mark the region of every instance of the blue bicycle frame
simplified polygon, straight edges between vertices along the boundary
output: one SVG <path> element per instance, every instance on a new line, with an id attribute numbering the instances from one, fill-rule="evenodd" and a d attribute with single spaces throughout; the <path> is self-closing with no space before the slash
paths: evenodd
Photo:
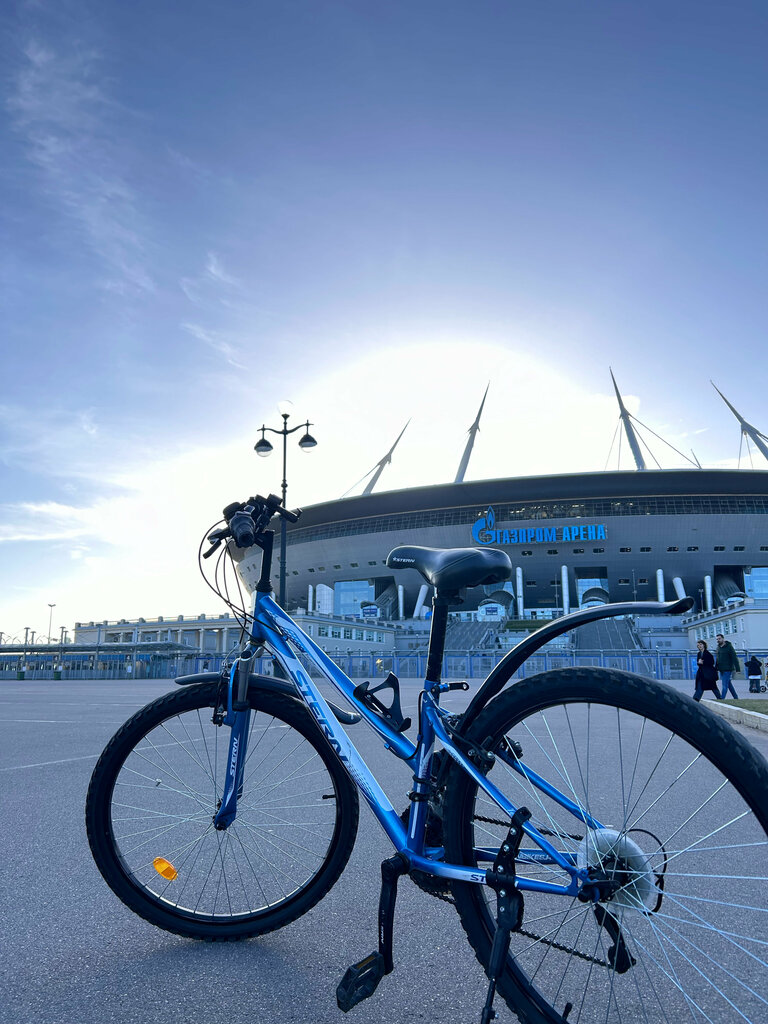
<path id="1" fill-rule="evenodd" d="M 420 704 L 419 734 L 415 744 L 354 696 L 355 685 L 276 603 L 269 592 L 255 592 L 252 634 L 246 649 L 231 668 L 224 724 L 231 727 L 227 777 L 224 795 L 214 823 L 224 829 L 234 820 L 242 785 L 251 712 L 245 700 L 241 705 L 237 700 L 239 672 L 247 674 L 251 660 L 259 648 L 265 645 L 281 664 L 328 741 L 398 852 L 406 856 L 411 868 L 442 878 L 485 885 L 487 878 L 486 871 L 443 861 L 443 850 L 425 847 L 430 769 L 436 741 L 440 742 L 449 754 L 510 820 L 518 809 L 455 744 L 445 721 L 447 713 L 439 706 L 439 693 L 448 686 L 425 681 Z M 386 747 L 407 764 L 414 775 L 414 793 L 407 828 L 298 657 L 298 650 L 346 699 L 382 739 Z M 539 850 L 521 850 L 517 862 L 558 865 L 570 878 L 569 884 L 564 885 L 517 877 L 518 889 L 575 896 L 587 878 L 587 868 L 578 869 L 574 855 L 557 851 L 529 821 L 521 828 Z M 509 766 L 593 830 L 604 827 L 598 821 L 519 760 L 502 752 L 498 754 Z M 476 850 L 477 859 L 493 861 L 497 850 Z"/>

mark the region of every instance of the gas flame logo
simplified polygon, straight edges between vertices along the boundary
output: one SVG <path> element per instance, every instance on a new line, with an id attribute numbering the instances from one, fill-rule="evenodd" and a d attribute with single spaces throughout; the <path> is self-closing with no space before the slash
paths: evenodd
<path id="1" fill-rule="evenodd" d="M 483 544 L 488 544 L 492 543 L 494 535 L 492 531 L 494 530 L 496 519 L 493 508 L 490 505 L 485 515 L 477 519 L 472 528 L 472 536 L 476 543 Z"/>

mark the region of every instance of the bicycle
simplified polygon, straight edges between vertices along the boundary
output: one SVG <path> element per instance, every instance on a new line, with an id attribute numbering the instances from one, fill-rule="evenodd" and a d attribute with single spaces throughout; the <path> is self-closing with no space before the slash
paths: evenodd
<path id="1" fill-rule="evenodd" d="M 577 1021 L 764 1020 L 768 997 L 764 931 L 768 908 L 763 862 L 768 839 L 768 768 L 760 755 L 721 719 L 666 685 L 613 669 L 560 669 L 508 684 L 526 658 L 550 639 L 597 618 L 640 612 L 680 614 L 692 601 L 625 603 L 583 609 L 541 626 L 507 654 L 459 715 L 441 708 L 440 695 L 469 686 L 440 678 L 448 609 L 470 587 L 503 581 L 512 569 L 506 553 L 491 549 L 394 548 L 386 564 L 417 570 L 435 590 L 426 676 L 419 698 L 415 741 L 401 707 L 399 682 L 393 674 L 378 685 L 351 681 L 271 597 L 272 517 L 298 518 L 273 495 L 227 506 L 222 526 L 208 533 L 206 558 L 221 547 L 214 588 L 228 599 L 226 572 L 231 559 L 254 545 L 261 549 L 261 571 L 241 651 L 227 671 L 181 677 L 180 688 L 140 709 L 109 741 L 93 772 L 85 809 L 92 855 L 108 884 L 128 907 L 160 928 L 196 939 L 235 940 L 266 933 L 292 922 L 322 899 L 340 877 L 355 842 L 361 793 L 396 850 L 383 864 L 377 949 L 347 970 L 335 993 L 344 1012 L 366 999 L 393 968 L 393 927 L 398 881 L 404 874 L 432 895 L 454 903 L 469 941 L 489 978 L 481 1024 L 492 1021 L 497 992 L 524 1024 L 560 1024 Z M 364 720 L 413 776 L 405 811 L 397 812 L 343 728 Z M 252 674 L 254 657 L 267 650 L 285 677 Z M 333 685 L 352 710 L 344 710 L 322 695 L 309 667 Z"/>

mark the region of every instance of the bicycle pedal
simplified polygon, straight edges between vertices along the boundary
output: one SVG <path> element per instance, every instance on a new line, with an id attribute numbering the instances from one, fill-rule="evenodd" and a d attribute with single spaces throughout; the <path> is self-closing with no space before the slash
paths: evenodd
<path id="1" fill-rule="evenodd" d="M 337 988 L 336 993 L 337 1003 L 342 1012 L 347 1012 L 362 1001 L 372 995 L 385 973 L 385 962 L 382 954 L 377 951 L 370 954 L 362 960 L 348 968 Z"/>

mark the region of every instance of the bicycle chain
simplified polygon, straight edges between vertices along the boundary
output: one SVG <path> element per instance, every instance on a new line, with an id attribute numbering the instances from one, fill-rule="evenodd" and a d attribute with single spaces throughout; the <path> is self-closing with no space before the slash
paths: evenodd
<path id="1" fill-rule="evenodd" d="M 530 939 L 547 945 L 557 950 L 571 955 L 601 967 L 612 968 L 608 962 L 567 946 L 523 928 L 518 928 L 515 933 Z M 417 885 L 430 895 L 455 907 L 455 900 L 451 897 L 427 887 L 420 883 L 417 879 L 413 879 Z M 576 840 L 580 840 L 584 837 L 565 833 L 557 833 L 542 827 L 538 829 L 542 835 L 566 837 Z M 474 815 L 474 820 L 507 827 L 508 823 L 478 815 Z"/>
<path id="2" fill-rule="evenodd" d="M 549 829 L 544 826 L 538 825 L 536 827 L 539 833 L 543 835 L 559 838 L 568 838 L 577 841 L 581 841 L 584 837 L 581 835 L 571 834 L 563 832 L 557 832 Z M 478 815 L 474 815 L 473 820 L 496 825 L 506 828 L 509 828 L 509 821 L 505 822 L 497 819 L 493 819 Z"/>

